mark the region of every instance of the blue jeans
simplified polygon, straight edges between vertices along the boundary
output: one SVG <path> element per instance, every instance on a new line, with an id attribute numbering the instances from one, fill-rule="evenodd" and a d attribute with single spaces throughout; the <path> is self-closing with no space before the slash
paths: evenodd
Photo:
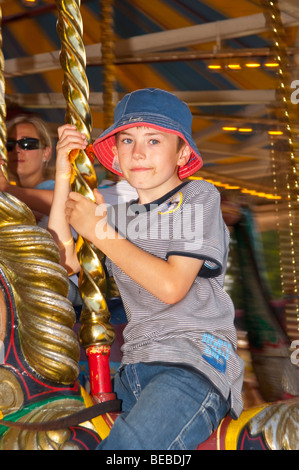
<path id="1" fill-rule="evenodd" d="M 127 365 L 114 378 L 114 390 L 118 399 L 122 400 L 122 412 L 115 422 L 107 438 L 102 441 L 97 449 L 102 450 L 195 450 L 200 443 L 205 441 L 218 426 L 220 422 L 229 410 L 229 404 L 205 377 L 188 369 L 169 365 L 140 363 Z"/>

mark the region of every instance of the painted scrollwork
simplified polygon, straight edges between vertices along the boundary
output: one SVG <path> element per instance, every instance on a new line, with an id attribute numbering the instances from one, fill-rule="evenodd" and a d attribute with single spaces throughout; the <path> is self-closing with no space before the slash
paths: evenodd
<path id="1" fill-rule="evenodd" d="M 8 430 L 0 441 L 0 450 L 83 450 L 79 442 L 72 441 L 72 430 L 68 428 L 54 431 L 34 431 L 15 429 Z M 74 399 L 64 400 L 57 400 L 36 409 L 30 412 L 18 421 L 25 423 L 40 423 L 55 420 L 81 410 L 84 405 L 79 401 Z"/>
<path id="2" fill-rule="evenodd" d="M 299 403 L 298 398 L 267 406 L 260 412 L 252 418 L 248 424 L 249 431 L 252 436 L 256 436 L 262 433 L 268 448 L 272 450 L 299 450 L 298 436 L 299 434 Z"/>

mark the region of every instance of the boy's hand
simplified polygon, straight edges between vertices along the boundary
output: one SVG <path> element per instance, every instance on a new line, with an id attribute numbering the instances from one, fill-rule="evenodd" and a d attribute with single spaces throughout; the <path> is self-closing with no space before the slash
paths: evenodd
<path id="1" fill-rule="evenodd" d="M 65 211 L 67 221 L 74 229 L 78 233 L 84 238 L 91 241 L 97 238 L 96 232 L 98 232 L 98 227 L 101 226 L 103 231 L 107 230 L 107 222 L 106 217 L 107 211 L 103 196 L 102 196 L 97 189 L 94 190 L 95 202 L 76 192 L 70 192 Z"/>
<path id="2" fill-rule="evenodd" d="M 58 136 L 59 138 L 56 149 L 57 150 L 56 161 L 56 177 L 63 176 L 71 176 L 71 166 L 70 162 L 69 155 L 72 150 L 76 150 L 85 149 L 88 143 L 85 135 L 78 131 L 75 125 L 66 124 L 58 128 Z"/>

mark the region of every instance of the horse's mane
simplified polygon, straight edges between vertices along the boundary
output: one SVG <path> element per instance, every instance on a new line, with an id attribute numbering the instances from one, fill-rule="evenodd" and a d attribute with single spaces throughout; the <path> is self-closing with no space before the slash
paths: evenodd
<path id="1" fill-rule="evenodd" d="M 12 196 L 6 193 L 0 193 L 0 265 L 10 282 L 15 300 L 17 315 L 17 326 L 22 352 L 30 367 L 43 377 L 55 382 L 67 384 L 73 383 L 78 375 L 79 343 L 73 329 L 75 321 L 75 315 L 72 305 L 67 298 L 69 286 L 67 273 L 60 263 L 59 250 L 50 233 L 46 230 L 36 225 L 35 218 L 28 207 Z"/>

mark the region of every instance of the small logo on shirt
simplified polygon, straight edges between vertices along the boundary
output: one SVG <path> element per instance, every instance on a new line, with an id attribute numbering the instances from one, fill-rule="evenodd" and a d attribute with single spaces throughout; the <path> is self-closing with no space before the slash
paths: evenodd
<path id="1" fill-rule="evenodd" d="M 183 198 L 183 196 L 181 192 L 179 192 L 169 201 L 163 205 L 163 207 L 159 212 L 160 215 L 168 214 L 173 212 L 179 208 L 182 202 Z"/>
<path id="2" fill-rule="evenodd" d="M 225 374 L 227 362 L 232 352 L 232 344 L 224 340 L 220 339 L 209 333 L 204 333 L 202 340 L 205 345 L 204 353 L 202 356 L 207 362 L 221 372 Z"/>

